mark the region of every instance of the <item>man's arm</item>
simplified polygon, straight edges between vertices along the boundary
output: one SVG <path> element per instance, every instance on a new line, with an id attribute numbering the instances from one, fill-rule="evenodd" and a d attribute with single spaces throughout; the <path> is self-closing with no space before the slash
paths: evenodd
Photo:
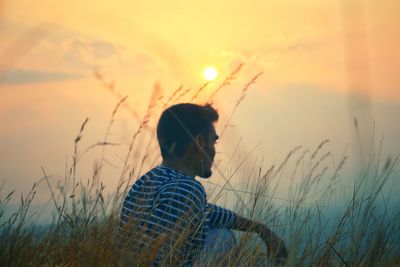
<path id="1" fill-rule="evenodd" d="M 267 245 L 270 256 L 277 259 L 281 261 L 287 258 L 288 254 L 287 248 L 282 240 L 269 228 L 264 224 L 254 221 L 250 220 L 246 218 L 236 214 L 235 220 L 232 226 L 232 230 L 233 229 L 246 232 L 251 232 L 258 233 L 260 237 Z"/>
<path id="2" fill-rule="evenodd" d="M 287 258 L 288 252 L 286 247 L 283 241 L 271 230 L 266 225 L 246 218 L 241 216 L 230 210 L 213 204 L 208 203 L 209 215 L 209 224 L 211 228 L 221 228 L 232 229 L 247 232 L 253 232 L 259 234 L 260 238 L 266 243 L 269 251 L 270 256 L 279 259 L 283 259 Z"/>
<path id="3" fill-rule="evenodd" d="M 209 224 L 210 228 L 223 228 L 228 229 L 232 228 L 233 225 L 236 217 L 236 214 L 232 211 L 214 204 L 207 203 L 208 214 Z"/>

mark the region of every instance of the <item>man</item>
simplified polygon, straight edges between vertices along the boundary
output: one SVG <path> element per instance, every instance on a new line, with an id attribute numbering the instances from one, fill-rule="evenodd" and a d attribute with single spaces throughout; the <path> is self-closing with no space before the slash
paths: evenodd
<path id="1" fill-rule="evenodd" d="M 276 236 L 267 226 L 240 216 L 230 210 L 208 203 L 203 186 L 194 177 L 208 178 L 213 174 L 211 169 L 215 155 L 215 145 L 218 138 L 214 126 L 219 117 L 217 111 L 209 105 L 202 106 L 193 104 L 177 104 L 166 109 L 160 117 L 157 128 L 157 136 L 163 160 L 161 165 L 155 167 L 136 181 L 125 198 L 120 216 L 120 226 L 121 234 L 130 244 L 130 248 L 136 251 L 136 258 L 135 262 L 141 265 L 178 265 L 191 266 L 194 262 L 198 261 L 197 257 L 204 247 L 204 242 L 211 229 L 217 228 L 232 229 L 249 232 L 256 232 L 268 246 L 271 256 L 281 259 L 287 258 L 287 251 L 283 241 Z"/>

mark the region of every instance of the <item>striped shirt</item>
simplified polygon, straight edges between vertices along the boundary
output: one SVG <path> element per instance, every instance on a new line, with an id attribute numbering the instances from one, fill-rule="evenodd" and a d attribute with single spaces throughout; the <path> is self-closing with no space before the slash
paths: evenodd
<path id="1" fill-rule="evenodd" d="M 121 209 L 119 231 L 121 238 L 125 243 L 128 238 L 135 254 L 140 258 L 150 259 L 153 266 L 159 266 L 166 258 L 172 256 L 177 257 L 180 265 L 191 266 L 197 254 L 203 248 L 205 239 L 210 228 L 231 228 L 234 223 L 236 216 L 233 211 L 208 203 L 204 187 L 191 176 L 187 176 L 183 172 L 159 165 L 138 179 L 132 186 L 125 198 Z M 155 255 L 150 252 L 156 250 Z"/>

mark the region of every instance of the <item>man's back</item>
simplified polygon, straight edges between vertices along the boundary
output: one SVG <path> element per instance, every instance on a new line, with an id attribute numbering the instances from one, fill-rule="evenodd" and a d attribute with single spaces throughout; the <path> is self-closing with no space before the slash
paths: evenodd
<path id="1" fill-rule="evenodd" d="M 173 254 L 180 259 L 180 264 L 191 265 L 195 256 L 203 247 L 209 227 L 223 227 L 231 225 L 235 217 L 233 212 L 214 205 L 207 204 L 205 191 L 202 185 L 192 177 L 170 168 L 162 166 L 157 166 L 136 181 L 125 198 L 120 216 L 120 230 L 122 237 L 131 239 L 133 249 L 138 255 L 142 255 L 143 249 L 157 250 L 154 261 L 155 266 Z"/>

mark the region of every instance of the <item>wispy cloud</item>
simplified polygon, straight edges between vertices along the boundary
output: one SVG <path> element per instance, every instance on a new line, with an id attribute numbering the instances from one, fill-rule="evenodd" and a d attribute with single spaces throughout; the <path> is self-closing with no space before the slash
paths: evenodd
<path id="1" fill-rule="evenodd" d="M 91 43 L 92 53 L 94 58 L 106 58 L 114 55 L 117 54 L 117 51 L 112 43 L 103 41 L 95 41 Z"/>
<path id="2" fill-rule="evenodd" d="M 4 72 L 0 78 L 0 85 L 24 84 L 33 83 L 60 81 L 68 80 L 79 79 L 83 77 L 83 75 L 75 73 L 50 72 L 33 70 L 13 69 Z"/>

